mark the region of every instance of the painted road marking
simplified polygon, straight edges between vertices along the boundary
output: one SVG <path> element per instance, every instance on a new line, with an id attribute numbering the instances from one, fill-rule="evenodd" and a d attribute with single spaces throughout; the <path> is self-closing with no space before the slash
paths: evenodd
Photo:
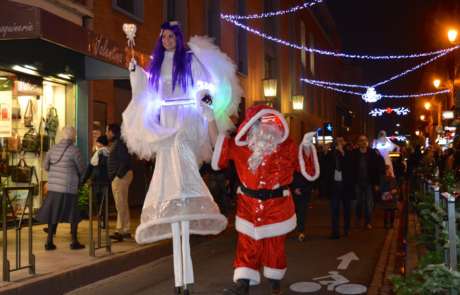
<path id="1" fill-rule="evenodd" d="M 352 260 L 359 260 L 359 259 L 354 252 L 350 252 L 350 253 L 344 255 L 336 259 L 338 259 L 338 260 L 342 259 L 342 261 L 337 268 L 338 269 L 347 269 L 349 264 L 350 264 Z"/>

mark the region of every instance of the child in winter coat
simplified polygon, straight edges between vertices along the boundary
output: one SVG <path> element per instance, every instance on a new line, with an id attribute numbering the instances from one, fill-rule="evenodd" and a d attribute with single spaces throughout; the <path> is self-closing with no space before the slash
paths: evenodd
<path id="1" fill-rule="evenodd" d="M 395 211 L 399 210 L 398 209 L 397 199 L 396 195 L 399 194 L 399 190 L 398 184 L 396 180 L 392 175 L 392 167 L 389 165 L 385 165 L 385 175 L 381 179 L 380 185 L 381 203 L 381 207 L 384 212 L 384 228 L 388 230 L 388 224 L 390 225 L 390 228 L 394 228 Z M 388 223 L 388 217 L 391 221 Z"/>

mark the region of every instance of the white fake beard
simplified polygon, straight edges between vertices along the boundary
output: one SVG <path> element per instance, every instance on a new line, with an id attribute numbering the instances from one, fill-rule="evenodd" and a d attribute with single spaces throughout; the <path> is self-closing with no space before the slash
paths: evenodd
<path id="1" fill-rule="evenodd" d="M 256 122 L 251 128 L 248 134 L 248 145 L 249 149 L 253 152 L 251 156 L 248 160 L 249 170 L 254 174 L 256 174 L 260 165 L 265 157 L 271 156 L 281 140 L 283 135 L 283 130 L 276 125 L 269 124 L 265 124 L 260 122 Z"/>

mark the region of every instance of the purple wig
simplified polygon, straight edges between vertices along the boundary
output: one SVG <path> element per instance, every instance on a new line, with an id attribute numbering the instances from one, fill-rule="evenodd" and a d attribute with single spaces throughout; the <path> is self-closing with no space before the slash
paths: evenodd
<path id="1" fill-rule="evenodd" d="M 177 38 L 177 44 L 173 59 L 172 79 L 173 87 L 173 92 L 177 84 L 180 85 L 185 93 L 187 89 L 187 84 L 190 83 L 193 87 L 194 83 L 191 70 L 192 53 L 188 53 L 184 45 L 183 35 L 179 25 L 172 25 L 168 22 L 166 22 L 161 25 L 161 34 L 159 39 L 153 52 L 153 60 L 150 65 L 149 70 L 150 75 L 149 82 L 152 84 L 156 91 L 158 91 L 159 87 L 161 71 L 161 67 L 164 59 L 165 49 L 163 46 L 162 41 L 163 32 L 167 29 L 172 31 Z"/>

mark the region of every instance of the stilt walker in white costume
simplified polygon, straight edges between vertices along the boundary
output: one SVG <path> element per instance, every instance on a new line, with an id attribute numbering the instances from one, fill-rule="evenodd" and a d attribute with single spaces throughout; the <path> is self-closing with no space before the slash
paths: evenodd
<path id="1" fill-rule="evenodd" d="M 396 148 L 399 153 L 399 151 L 400 147 L 391 142 L 386 136 L 386 132 L 382 130 L 383 131 L 380 131 L 378 135 L 378 139 L 373 140 L 373 146 L 372 144 L 373 149 L 378 149 L 380 153 L 380 155 L 384 158 L 386 166 L 387 165 L 391 165 L 392 169 L 393 172 L 393 168 L 391 160 L 389 153 L 393 151 Z"/>
<path id="2" fill-rule="evenodd" d="M 185 294 L 190 294 L 186 285 L 194 282 L 192 263 L 190 255 L 189 234 L 219 234 L 227 225 L 227 218 L 220 213 L 218 207 L 199 173 L 199 168 L 202 163 L 211 161 L 213 151 L 211 142 L 215 142 L 216 138 L 210 138 L 210 135 L 233 130 L 234 126 L 229 117 L 236 114 L 242 92 L 235 74 L 235 64 L 207 37 L 193 37 L 188 44 L 191 51 L 186 50 L 180 26 L 177 22 L 165 22 L 161 27 L 161 33 L 153 53 L 153 59 L 147 71 L 137 66 L 134 60 L 130 65 L 133 99 L 123 114 L 122 135 L 131 153 L 135 153 L 142 159 L 156 158 L 156 168 L 145 201 L 141 217 L 141 225 L 137 228 L 135 238 L 138 243 L 149 243 L 173 237 L 175 285 L 174 294 L 180 294 L 182 286 Z"/>

